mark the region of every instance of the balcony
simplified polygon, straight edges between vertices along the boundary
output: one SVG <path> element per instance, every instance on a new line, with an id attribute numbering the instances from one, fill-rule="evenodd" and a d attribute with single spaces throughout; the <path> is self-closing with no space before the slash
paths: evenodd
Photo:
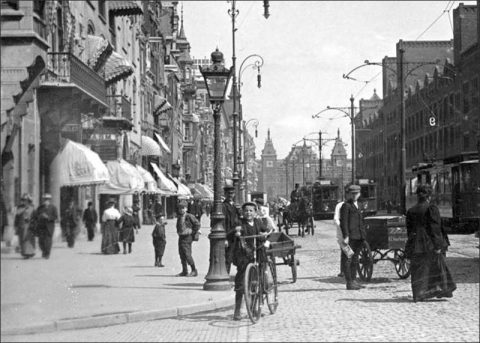
<path id="1" fill-rule="evenodd" d="M 46 88 L 55 87 L 76 87 L 88 96 L 92 98 L 105 107 L 108 107 L 105 83 L 103 78 L 80 60 L 80 59 L 69 53 L 51 52 L 47 54 L 47 64 L 46 71 L 42 77 L 41 82 L 41 86 Z"/>
<path id="2" fill-rule="evenodd" d="M 133 126 L 131 112 L 131 103 L 125 96 L 119 95 L 111 95 L 106 97 L 109 106 L 106 114 L 102 118 L 105 127 L 117 127 L 123 129 L 131 130 Z"/>

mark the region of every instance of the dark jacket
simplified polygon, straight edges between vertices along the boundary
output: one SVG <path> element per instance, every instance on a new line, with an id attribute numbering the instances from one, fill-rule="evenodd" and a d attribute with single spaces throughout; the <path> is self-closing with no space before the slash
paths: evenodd
<path id="1" fill-rule="evenodd" d="M 54 232 L 55 222 L 58 217 L 58 213 L 56 207 L 52 204 L 46 206 L 43 204 L 38 207 L 35 214 L 35 218 L 37 225 L 37 229 L 39 234 L 47 234 L 53 236 Z"/>
<path id="2" fill-rule="evenodd" d="M 86 208 L 83 214 L 83 220 L 86 225 L 92 225 L 98 222 L 98 216 L 96 211 L 94 208 L 90 209 L 91 208 Z"/>
<path id="3" fill-rule="evenodd" d="M 253 253 L 254 249 L 260 247 L 265 240 L 264 236 L 256 239 L 257 244 L 255 247 L 253 238 L 245 240 L 243 245 L 241 241 L 235 234 L 235 230 L 228 234 L 227 239 L 228 239 L 234 242 L 233 259 L 233 264 L 237 266 L 245 265 L 249 263 L 253 258 Z M 252 226 L 248 224 L 246 220 L 241 220 L 241 236 L 247 236 L 258 235 L 263 232 L 267 232 L 268 230 L 261 220 L 257 218 L 255 218 Z"/>
<path id="4" fill-rule="evenodd" d="M 411 246 L 408 252 L 418 254 L 431 252 L 434 250 L 445 249 L 448 245 L 448 244 L 443 235 L 441 225 L 441 218 L 437 207 L 427 202 L 418 203 L 407 211 L 406 222 L 408 239 Z"/>
<path id="5" fill-rule="evenodd" d="M 229 202 L 225 201 L 222 204 L 222 211 L 225 218 L 224 223 L 225 230 L 227 234 L 227 238 L 230 242 L 233 240 L 228 239 L 228 237 L 232 237 L 232 235 L 228 235 L 233 231 L 234 232 L 235 227 L 241 225 L 241 224 L 238 211 L 234 204 L 230 204 Z"/>
<path id="6" fill-rule="evenodd" d="M 349 200 L 343 204 L 340 211 L 340 227 L 342 231 L 343 238 L 349 237 L 351 239 L 362 240 L 366 238 L 366 234 L 363 221 L 363 217 L 361 211 L 354 205 L 353 200 Z"/>
<path id="7" fill-rule="evenodd" d="M 185 219 L 183 224 L 182 226 L 181 218 L 183 217 L 179 216 L 177 218 L 177 224 L 176 226 L 178 235 L 181 236 L 193 235 L 194 234 L 200 229 L 200 225 L 199 221 L 195 218 L 195 216 L 187 212 L 186 214 L 185 212 Z"/>
<path id="8" fill-rule="evenodd" d="M 165 223 L 159 224 L 158 222 L 157 225 L 156 223 L 152 232 L 152 236 L 154 241 L 166 241 L 165 225 L 166 225 Z"/>

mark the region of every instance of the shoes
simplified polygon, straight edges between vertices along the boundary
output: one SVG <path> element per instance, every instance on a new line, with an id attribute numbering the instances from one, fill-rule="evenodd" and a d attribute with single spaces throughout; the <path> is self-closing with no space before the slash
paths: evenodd
<path id="1" fill-rule="evenodd" d="M 180 277 L 184 276 L 188 276 L 188 273 L 186 272 L 182 272 L 176 275 L 176 276 Z"/>
<path id="2" fill-rule="evenodd" d="M 159 262 L 157 261 L 155 261 L 154 266 L 157 267 L 159 266 Z"/>
<path id="3" fill-rule="evenodd" d="M 358 287 L 361 288 L 365 288 L 365 286 L 361 284 L 360 285 L 357 281 L 353 281 L 353 284 Z"/>
<path id="4" fill-rule="evenodd" d="M 344 277 L 345 276 L 343 272 L 342 272 L 338 274 L 337 277 Z"/>
<path id="5" fill-rule="evenodd" d="M 198 274 L 197 270 L 192 270 L 190 274 L 187 275 L 190 277 L 194 277 L 198 276 Z"/>
<path id="6" fill-rule="evenodd" d="M 240 312 L 235 312 L 233 316 L 233 320 L 236 321 L 238 321 L 242 319 L 241 314 Z"/>
<path id="7" fill-rule="evenodd" d="M 347 284 L 346 289 L 349 290 L 359 290 L 361 289 L 358 285 L 351 283 L 353 284 Z"/>
<path id="8" fill-rule="evenodd" d="M 160 263 L 159 262 L 158 267 L 164 267 L 164 265 Z"/>
<path id="9" fill-rule="evenodd" d="M 451 298 L 453 297 L 453 293 L 451 291 L 449 292 L 442 293 L 437 295 L 436 298 L 440 298 L 444 297 L 447 298 Z"/>

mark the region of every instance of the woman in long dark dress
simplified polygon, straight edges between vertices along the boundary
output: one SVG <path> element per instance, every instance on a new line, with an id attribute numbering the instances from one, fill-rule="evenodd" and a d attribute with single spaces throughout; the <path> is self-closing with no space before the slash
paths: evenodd
<path id="1" fill-rule="evenodd" d="M 132 243 L 135 242 L 135 233 L 138 228 L 136 220 L 133 216 L 132 208 L 126 207 L 123 214 L 118 222 L 120 227 L 120 231 L 119 240 L 123 242 L 123 253 L 126 254 L 127 250 L 126 248 L 128 243 L 128 253 L 132 253 Z"/>
<path id="2" fill-rule="evenodd" d="M 446 265 L 445 261 L 445 257 L 442 253 L 447 246 L 441 227 L 441 219 L 438 208 L 433 204 L 430 203 L 431 193 L 431 187 L 427 185 L 420 185 L 417 189 L 418 203 L 407 211 L 406 222 L 408 238 L 406 249 L 406 254 L 411 260 L 411 284 L 414 302 L 423 301 L 430 298 L 452 297 L 452 292 L 457 288 Z"/>
<path id="3" fill-rule="evenodd" d="M 118 221 L 121 216 L 120 212 L 114 207 L 115 203 L 115 200 L 110 200 L 108 203 L 109 208 L 105 210 L 102 216 L 102 235 L 101 252 L 104 254 L 117 254 L 119 251 L 118 238 L 119 240 L 118 227 Z"/>
<path id="4" fill-rule="evenodd" d="M 30 195 L 24 194 L 21 199 L 21 203 L 18 207 L 16 213 L 14 223 L 16 231 L 18 238 L 20 248 L 20 252 L 23 257 L 27 259 L 33 257 L 35 254 L 35 235 L 33 231 L 34 225 L 34 209 Z"/>

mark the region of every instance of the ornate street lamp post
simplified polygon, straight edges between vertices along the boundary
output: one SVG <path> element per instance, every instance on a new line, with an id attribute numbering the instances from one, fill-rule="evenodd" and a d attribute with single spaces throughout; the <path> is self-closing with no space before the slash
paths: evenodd
<path id="1" fill-rule="evenodd" d="M 222 168 L 221 163 L 220 110 L 225 98 L 225 95 L 233 69 L 224 68 L 223 55 L 217 48 L 211 55 L 212 65 L 204 68 L 200 67 L 200 71 L 205 80 L 208 96 L 213 108 L 214 130 L 214 205 L 213 212 L 211 216 L 211 232 L 208 237 L 210 240 L 210 251 L 209 270 L 205 278 L 206 280 L 203 287 L 204 290 L 227 290 L 231 287 L 225 264 L 225 249 L 224 242 L 226 238 L 226 232 L 224 226 L 224 216 L 222 212 L 221 195 L 221 172 Z"/>

